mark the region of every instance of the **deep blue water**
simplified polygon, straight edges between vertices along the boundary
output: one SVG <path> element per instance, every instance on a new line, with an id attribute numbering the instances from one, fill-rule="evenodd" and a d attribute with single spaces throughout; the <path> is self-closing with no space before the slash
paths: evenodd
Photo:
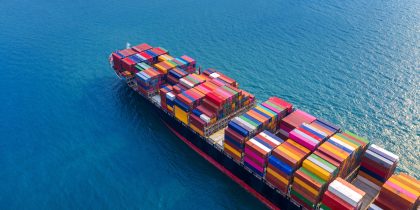
<path id="1" fill-rule="evenodd" d="M 134 44 L 144 42 L 165 47 L 175 55 L 187 54 L 197 59 L 201 66 L 216 68 L 238 80 L 241 87 L 253 93 L 261 100 L 273 95 L 287 99 L 298 107 L 361 135 L 401 156 L 401 162 L 397 170 L 419 177 L 419 132 L 420 1 L 414 0 L 399 1 L 363 0 L 338 1 L 262 0 L 203 1 L 183 0 L 178 1 L 100 0 L 82 1 L 13 0 L 0 2 L 0 209 L 257 209 L 265 207 L 257 200 L 192 151 L 172 134 L 142 100 L 117 79 L 109 67 L 107 56 L 113 50 L 125 47 L 127 42 Z"/>

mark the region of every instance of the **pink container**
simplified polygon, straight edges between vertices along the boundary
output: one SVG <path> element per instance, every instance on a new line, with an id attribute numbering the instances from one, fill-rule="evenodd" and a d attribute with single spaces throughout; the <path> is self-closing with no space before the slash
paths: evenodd
<path id="1" fill-rule="evenodd" d="M 245 156 L 248 156 L 253 159 L 256 160 L 259 165 L 264 166 L 265 164 L 265 159 L 260 157 L 257 155 L 251 150 L 247 147 L 245 147 Z"/>
<path id="2" fill-rule="evenodd" d="M 295 131 L 294 129 L 293 131 L 289 133 L 289 138 L 293 140 L 299 144 L 307 148 L 312 151 L 314 151 L 316 147 L 317 144 L 311 141 L 306 139 Z"/>
<path id="3" fill-rule="evenodd" d="M 244 160 L 244 161 L 251 165 L 253 167 L 257 170 L 262 173 L 264 172 L 264 168 L 261 166 L 260 166 L 253 161 L 247 157 L 245 155 Z"/>

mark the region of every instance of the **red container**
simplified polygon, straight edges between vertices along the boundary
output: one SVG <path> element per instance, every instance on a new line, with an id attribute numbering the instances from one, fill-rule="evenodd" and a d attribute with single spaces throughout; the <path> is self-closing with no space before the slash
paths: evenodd
<path id="1" fill-rule="evenodd" d="M 151 51 L 159 56 L 168 53 L 166 51 L 159 47 L 155 47 L 157 48 L 152 48 Z"/>
<path id="2" fill-rule="evenodd" d="M 288 189 L 288 185 L 287 185 L 280 181 L 275 177 L 272 175 L 268 173 L 266 173 L 265 179 L 270 183 L 273 185 L 279 190 L 284 193 L 286 193 Z"/>
<path id="3" fill-rule="evenodd" d="M 243 143 L 245 141 L 245 137 L 242 136 L 230 128 L 227 128 L 225 131 L 225 135 L 229 136 L 232 140 L 237 141 L 239 143 Z"/>
<path id="4" fill-rule="evenodd" d="M 122 61 L 122 69 L 128 71 L 129 71 L 133 73 L 135 72 L 134 65 L 135 67 L 136 63 L 128 57 L 126 59 L 125 57 Z"/>
<path id="5" fill-rule="evenodd" d="M 349 204 L 337 196 L 328 191 L 326 191 L 323 196 L 322 201 L 322 203 L 328 207 L 332 210 L 351 210 L 355 208 L 353 207 Z"/>
<path id="6" fill-rule="evenodd" d="M 142 52 L 146 50 L 148 50 L 152 48 L 151 46 L 145 43 L 132 47 L 133 50 L 138 52 Z"/>
<path id="7" fill-rule="evenodd" d="M 204 99 L 203 100 L 202 104 L 209 110 L 213 113 L 216 113 L 216 116 L 217 114 L 220 109 L 220 107 L 215 105 L 215 104 L 207 99 L 207 97 Z"/>
<path id="8" fill-rule="evenodd" d="M 189 118 L 191 124 L 192 124 L 196 127 L 202 130 L 203 130 L 204 126 L 205 128 L 206 122 L 204 121 L 199 117 L 193 114 L 191 114 Z"/>
<path id="9" fill-rule="evenodd" d="M 291 113 L 293 108 L 293 105 L 290 103 L 284 100 L 277 97 L 271 97 L 270 96 L 269 101 L 286 109 L 287 111 L 287 113 Z"/>
<path id="10" fill-rule="evenodd" d="M 137 53 L 146 59 L 149 64 L 151 64 L 153 61 L 153 57 L 147 53 L 143 51 L 144 52 Z"/>

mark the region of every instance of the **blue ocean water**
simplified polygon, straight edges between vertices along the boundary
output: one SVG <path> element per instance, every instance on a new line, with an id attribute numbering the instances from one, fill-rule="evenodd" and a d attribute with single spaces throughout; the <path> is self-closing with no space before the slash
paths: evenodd
<path id="1" fill-rule="evenodd" d="M 420 2 L 416 0 L 397 1 L 363 0 L 338 1 L 260 0 L 203 1 L 183 0 L 178 1 L 102 0 L 81 1 L 13 0 L 0 3 L 0 209 L 246 209 L 261 209 L 265 206 L 192 151 L 172 134 L 142 100 L 120 81 L 115 76 L 108 64 L 108 53 L 125 46 L 127 42 L 134 44 L 144 42 L 165 47 L 175 55 L 187 54 L 195 58 L 201 66 L 216 68 L 237 79 L 241 87 L 253 93 L 261 100 L 274 95 L 287 99 L 300 108 L 363 136 L 401 156 L 399 170 L 419 178 L 419 126 L 420 12 Z"/>

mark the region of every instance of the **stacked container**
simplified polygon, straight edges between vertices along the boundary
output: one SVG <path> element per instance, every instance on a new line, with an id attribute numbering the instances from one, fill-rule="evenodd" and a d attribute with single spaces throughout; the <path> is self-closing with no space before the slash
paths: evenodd
<path id="1" fill-rule="evenodd" d="M 266 180 L 276 187 L 280 191 L 286 194 L 291 183 L 293 175 L 296 169 L 300 167 L 302 162 L 310 153 L 308 149 L 298 144 L 292 140 L 289 139 L 273 150 L 271 154 L 268 159 L 268 163 L 266 175 Z"/>
<path id="2" fill-rule="evenodd" d="M 319 201 L 328 183 L 336 177 L 338 173 L 338 168 L 324 159 L 315 154 L 311 154 L 308 158 L 303 161 L 302 166 L 298 171 L 294 174 L 292 187 L 291 192 L 291 197 L 298 202 L 303 206 L 309 209 L 313 209 Z"/>
<path id="3" fill-rule="evenodd" d="M 137 52 L 138 53 L 151 49 L 152 49 L 152 46 L 148 45 L 147 43 L 143 43 L 141 44 L 140 44 L 131 48 L 133 50 Z"/>
<path id="4" fill-rule="evenodd" d="M 337 179 L 330 183 L 328 187 L 328 190 L 324 193 L 320 207 L 321 210 L 355 210 L 360 209 L 364 197 L 366 193 L 353 185 L 344 180 L 338 177 Z"/>
<path id="5" fill-rule="evenodd" d="M 313 116 L 303 111 L 299 110 L 296 110 L 281 120 L 280 124 L 279 135 L 282 139 L 288 139 L 289 137 L 289 133 L 293 130 L 300 127 L 303 123 L 310 123 L 316 120 L 317 119 Z"/>
<path id="6" fill-rule="evenodd" d="M 166 98 L 167 110 L 173 114 L 174 112 L 174 107 L 176 96 L 174 93 L 175 92 L 170 92 L 166 93 Z"/>
<path id="7" fill-rule="evenodd" d="M 188 75 L 188 73 L 182 69 L 181 69 L 177 67 L 176 68 L 169 70 L 167 77 L 167 82 L 172 85 L 179 83 L 179 80 L 184 77 Z"/>
<path id="8" fill-rule="evenodd" d="M 381 186 L 394 172 L 398 162 L 399 158 L 398 156 L 374 144 L 373 144 L 368 147 L 362 159 L 360 168 L 359 175 L 369 180 L 379 186 Z"/>
<path id="9" fill-rule="evenodd" d="M 358 165 L 357 160 L 357 154 L 362 150 L 362 146 L 359 143 L 340 134 L 336 134 L 325 142 L 316 150 L 315 154 L 327 160 L 338 168 L 339 168 L 339 176 L 344 178 Z"/>
<path id="10" fill-rule="evenodd" d="M 137 70 L 134 70 L 138 72 L 151 68 L 153 68 L 151 66 L 143 62 L 139 63 L 138 63 L 133 67 Z"/>
<path id="11" fill-rule="evenodd" d="M 355 159 L 355 164 L 359 165 L 362 156 L 367 149 L 370 144 L 369 140 L 368 140 L 365 138 L 359 136 L 349 131 L 345 131 L 342 133 L 339 134 L 344 138 L 346 138 L 356 143 L 356 142 L 361 145 L 361 150 L 359 151 L 357 151 Z"/>
<path id="12" fill-rule="evenodd" d="M 293 129 L 289 134 L 289 138 L 293 140 L 312 151 L 314 151 L 324 139 L 318 135 L 315 133 L 311 132 L 311 130 L 308 125 L 303 124 L 301 127 Z M 324 134 L 321 135 L 324 136 Z"/>
<path id="13" fill-rule="evenodd" d="M 157 48 L 153 48 L 148 50 L 149 52 L 150 53 L 155 55 L 156 57 L 155 62 L 157 62 L 157 57 L 165 54 L 169 54 L 169 52 L 165 49 L 161 47 L 155 47 Z"/>
<path id="14" fill-rule="evenodd" d="M 159 92 L 160 97 L 161 101 L 161 107 L 166 110 L 167 110 L 167 105 L 166 101 L 167 95 L 168 93 L 172 92 L 173 89 L 171 85 L 165 85 L 163 86 L 162 86 Z"/>
<path id="15" fill-rule="evenodd" d="M 202 76 L 194 73 L 192 73 L 180 79 L 179 78 L 179 83 L 188 88 L 192 88 L 200 84 L 201 84 L 207 80 Z"/>
<path id="16" fill-rule="evenodd" d="M 282 119 L 288 114 L 292 112 L 293 106 L 293 105 L 277 97 L 271 97 L 266 101 L 256 106 L 255 110 L 259 112 L 259 113 L 263 113 L 271 117 L 271 121 L 267 127 L 267 131 L 268 130 L 272 132 L 276 132 L 278 129 L 281 118 Z"/>
<path id="17" fill-rule="evenodd" d="M 193 88 L 185 91 L 181 93 L 176 95 L 175 105 L 174 107 L 175 117 L 177 118 L 185 124 L 188 125 L 189 123 L 189 112 L 191 111 L 200 104 L 201 104 L 203 97 L 204 99 L 204 94 Z"/>
<path id="18" fill-rule="evenodd" d="M 135 54 L 137 52 L 132 49 L 125 49 L 123 50 L 119 50 L 112 53 L 112 56 L 113 68 L 119 72 L 125 71 L 124 70 L 122 67 L 122 61 L 123 59 Z"/>
<path id="19" fill-rule="evenodd" d="M 229 123 L 225 133 L 225 139 L 224 146 L 227 152 L 232 155 L 235 159 L 239 160 L 242 158 L 242 154 L 244 150 L 244 143 L 251 138 L 257 133 L 267 129 L 271 131 L 276 130 L 276 123 L 280 120 L 292 110 L 292 105 L 285 101 L 275 97 L 273 97 L 266 101 L 256 107 L 241 115 L 232 119 Z M 216 109 L 216 115 L 219 120 L 228 114 L 249 103 L 254 100 L 253 96 L 249 96 L 242 90 L 243 94 L 233 98 L 233 100 L 226 100 L 235 105 L 231 106 L 236 108 L 229 111 L 229 105 L 222 105 L 223 103 L 221 99 L 218 101 L 214 99 L 208 100 Z M 230 87 L 232 90 L 236 90 L 234 88 Z M 244 96 L 247 100 L 243 100 Z M 227 87 L 226 85 L 221 87 Z M 233 94 L 235 91 L 231 91 Z"/>
<path id="20" fill-rule="evenodd" d="M 162 83 L 162 77 L 163 77 L 162 73 L 161 73 L 156 70 L 152 68 L 150 68 L 143 71 L 136 73 L 136 75 L 135 80 L 138 86 L 138 91 L 144 95 L 148 95 L 149 94 L 157 91 Z"/>
<path id="21" fill-rule="evenodd" d="M 182 69 L 189 73 L 194 73 L 196 70 L 196 61 L 192 58 L 186 55 L 184 55 L 179 58 L 174 58 L 176 59 L 172 61 L 176 63 L 182 68 Z"/>
<path id="22" fill-rule="evenodd" d="M 154 67 L 158 69 L 158 70 L 164 74 L 168 74 L 168 71 L 178 66 L 177 65 L 177 64 L 167 60 L 159 62 L 155 64 L 154 63 Z"/>
<path id="23" fill-rule="evenodd" d="M 238 86 L 237 82 L 233 79 L 219 72 L 214 69 L 213 69 L 210 68 L 203 71 L 203 74 L 206 75 L 214 80 L 215 83 L 220 83 L 232 86 L 233 87 L 238 87 Z"/>
<path id="24" fill-rule="evenodd" d="M 158 56 L 158 62 L 166 61 L 168 60 L 172 60 L 175 59 L 171 56 L 167 54 L 163 54 L 163 55 Z"/>
<path id="25" fill-rule="evenodd" d="M 378 209 L 388 209 L 409 210 L 418 209 L 420 192 L 420 182 L 414 178 L 406 174 L 392 175 L 385 183 L 382 188 L 378 196 L 374 202 L 374 206 L 379 207 Z"/>
<path id="26" fill-rule="evenodd" d="M 267 162 L 268 156 L 272 153 L 270 152 L 284 141 L 268 131 L 263 131 L 257 135 L 246 142 L 245 147 L 244 160 L 244 164 L 255 173 L 262 177 L 264 176 L 266 166 L 268 161 Z"/>

